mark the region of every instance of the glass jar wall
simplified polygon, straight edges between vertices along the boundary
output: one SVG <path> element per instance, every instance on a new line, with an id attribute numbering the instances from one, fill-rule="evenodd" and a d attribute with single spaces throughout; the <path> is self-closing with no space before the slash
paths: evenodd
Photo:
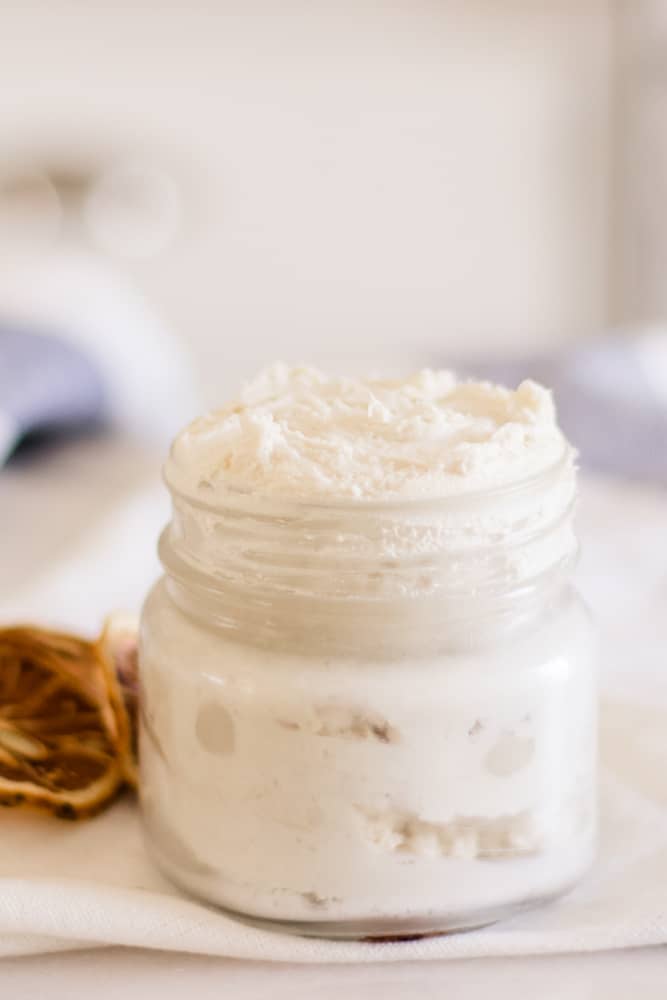
<path id="1" fill-rule="evenodd" d="M 524 906 L 552 898 L 573 886 L 591 862 L 595 843 L 596 698 L 594 636 L 587 612 L 569 581 L 575 549 L 571 523 L 572 480 L 566 462 L 509 489 L 428 502 L 320 505 L 278 504 L 235 492 L 213 507 L 173 490 L 174 516 L 159 546 L 166 573 L 146 601 L 141 632 L 142 722 L 141 742 L 142 804 L 148 841 L 157 863 L 175 882 L 200 897 L 255 920 L 273 922 L 302 933 L 359 937 L 424 933 L 478 926 Z"/>

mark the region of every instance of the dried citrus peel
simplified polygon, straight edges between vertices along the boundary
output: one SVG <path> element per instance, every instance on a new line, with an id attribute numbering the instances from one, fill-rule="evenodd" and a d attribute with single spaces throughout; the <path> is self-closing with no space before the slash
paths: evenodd
<path id="1" fill-rule="evenodd" d="M 27 626 L 0 629 L 0 805 L 33 805 L 47 809 L 63 818 L 81 818 L 95 814 L 112 801 L 124 784 L 137 780 L 132 750 L 133 734 L 111 648 L 103 635 L 95 644 L 71 635 Z M 109 621 L 106 631 L 113 630 Z"/>
<path id="2" fill-rule="evenodd" d="M 105 663 L 105 668 L 110 677 L 110 686 L 113 691 L 114 704 L 119 722 L 122 765 L 125 779 L 131 787 L 136 788 L 138 783 L 137 755 L 138 713 L 138 646 L 137 642 L 138 620 L 132 615 L 117 613 L 107 618 L 101 635 L 96 645 L 96 651 Z"/>

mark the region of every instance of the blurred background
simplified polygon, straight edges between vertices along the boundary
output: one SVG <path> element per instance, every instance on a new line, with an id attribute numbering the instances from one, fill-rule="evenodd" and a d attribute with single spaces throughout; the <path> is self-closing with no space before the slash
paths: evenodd
<path id="1" fill-rule="evenodd" d="M 35 523 L 46 490 L 66 523 L 81 525 L 149 471 L 154 480 L 164 442 L 186 419 L 223 399 L 269 360 L 306 361 L 336 369 L 451 365 L 511 381 L 530 373 L 555 386 L 564 424 L 592 466 L 667 483 L 666 217 L 667 179 L 667 4 L 658 0 L 317 0 L 313 2 L 236 0 L 5 0 L 0 6 L 0 459 L 14 455 L 0 474 L 0 515 L 32 526 L 8 533 L 15 575 L 19 554 L 54 550 Z M 53 452 L 15 447 L 74 427 L 116 429 Z M 138 442 L 150 444 L 136 459 Z"/>
<path id="2" fill-rule="evenodd" d="M 350 356 L 439 363 L 448 352 L 519 351 L 566 343 L 661 306 L 655 262 L 651 280 L 636 259 L 639 219 L 625 208 L 629 199 L 643 215 L 640 192 L 651 179 L 632 175 L 623 150 L 632 141 L 643 160 L 660 154 L 659 135 L 629 112 L 633 104 L 648 120 L 659 50 L 654 23 L 646 25 L 646 39 L 635 37 L 643 15 L 653 23 L 664 5 L 576 0 L 355 0 L 275 3 L 268 0 L 88 0 L 4 0 L 0 12 L 0 251 L 4 263 L 20 241 L 36 254 L 76 248 L 115 270 L 144 295 L 169 331 L 187 345 L 206 403 L 218 400 L 259 365 L 275 357 L 336 363 Z M 655 252 L 644 233 L 644 253 Z M 655 164 L 653 182 L 665 173 Z"/>

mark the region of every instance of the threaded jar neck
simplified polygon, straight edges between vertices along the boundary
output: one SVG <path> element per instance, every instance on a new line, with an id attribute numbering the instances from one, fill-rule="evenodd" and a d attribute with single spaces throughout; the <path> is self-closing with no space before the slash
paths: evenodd
<path id="1" fill-rule="evenodd" d="M 435 500 L 312 504 L 261 497 L 231 490 L 213 505 L 200 496 L 188 496 L 171 486 L 174 516 L 160 539 L 160 552 L 172 597 L 185 612 L 218 628 L 252 631 L 255 642 L 281 635 L 329 634 L 335 643 L 352 642 L 364 632 L 385 637 L 408 624 L 426 631 L 469 628 L 471 619 L 502 623 L 528 615 L 567 574 L 577 553 L 572 517 L 576 487 L 573 454 L 568 448 L 557 463 L 538 475 L 509 486 Z"/>

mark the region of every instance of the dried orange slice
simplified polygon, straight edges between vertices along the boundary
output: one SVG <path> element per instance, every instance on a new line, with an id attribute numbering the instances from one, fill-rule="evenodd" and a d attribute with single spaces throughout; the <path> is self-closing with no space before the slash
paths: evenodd
<path id="1" fill-rule="evenodd" d="M 106 619 L 103 630 L 97 645 L 98 654 L 106 660 L 105 666 L 112 678 L 111 687 L 115 694 L 115 680 L 122 698 L 124 711 L 118 713 L 120 717 L 121 754 L 125 779 L 131 787 L 136 788 L 138 783 L 137 759 L 138 753 L 137 741 L 138 733 L 138 622 L 135 616 L 124 613 L 115 613 Z"/>
<path id="2" fill-rule="evenodd" d="M 97 645 L 71 635 L 25 626 L 0 629 L 0 805 L 15 805 L 25 803 L 47 808 L 60 817 L 75 818 L 93 815 L 113 799 L 126 780 L 126 761 L 130 751 L 130 729 L 120 686 L 109 658 L 101 655 Z"/>

